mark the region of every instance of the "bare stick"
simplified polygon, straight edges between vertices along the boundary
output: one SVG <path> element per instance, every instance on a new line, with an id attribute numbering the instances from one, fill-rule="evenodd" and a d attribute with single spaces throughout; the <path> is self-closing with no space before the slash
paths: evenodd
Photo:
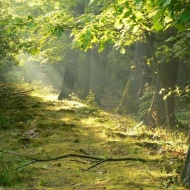
<path id="1" fill-rule="evenodd" d="M 96 167 L 96 166 L 101 164 L 107 160 L 103 160 L 101 161 L 100 161 L 88 168 L 87 171 L 88 171 L 93 168 Z"/>
<path id="2" fill-rule="evenodd" d="M 117 162 L 118 161 L 135 161 L 146 162 L 147 160 L 135 158 L 110 158 L 102 160 L 88 168 L 87 170 L 89 170 L 97 166 L 98 165 L 102 164 L 104 162 L 108 162 L 113 161 Z"/>
<path id="3" fill-rule="evenodd" d="M 74 154 L 68 154 L 53 158 L 45 159 L 41 159 L 28 156 L 17 153 L 16 152 L 7 151 L 3 153 L 6 153 L 11 154 L 23 157 L 29 159 L 34 160 L 32 161 L 27 163 L 20 166 L 15 169 L 17 169 L 33 164 L 39 162 L 46 162 L 53 161 L 66 158 L 70 157 L 74 157 L 90 159 L 98 161 L 100 162 L 98 162 L 87 169 L 87 171 L 105 162 L 109 162 L 114 161 L 114 162 L 121 161 L 134 161 L 147 162 L 147 160 L 139 158 L 108 158 L 106 159 L 98 157 L 84 155 Z"/>
<path id="4" fill-rule="evenodd" d="M 26 163 L 14 169 L 16 169 L 17 170 L 21 168 L 25 167 L 32 164 L 36 162 L 36 160 L 33 160 L 33 161 Z"/>

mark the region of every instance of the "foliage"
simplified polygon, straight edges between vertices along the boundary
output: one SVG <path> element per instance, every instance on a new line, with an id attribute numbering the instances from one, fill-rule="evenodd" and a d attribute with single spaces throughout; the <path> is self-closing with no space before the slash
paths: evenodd
<path id="1" fill-rule="evenodd" d="M 176 111 L 176 116 L 180 123 L 181 122 L 184 126 L 188 126 L 189 124 L 189 119 L 190 113 L 188 107 L 179 107 Z"/>
<path id="2" fill-rule="evenodd" d="M 74 37 L 75 46 L 80 47 L 86 50 L 93 47 L 93 44 L 98 44 L 101 52 L 104 48 L 106 43 L 110 43 L 121 49 L 121 53 L 125 53 L 124 46 L 134 43 L 135 41 L 142 40 L 142 35 L 144 31 L 155 32 L 159 30 L 165 30 L 168 28 L 176 27 L 180 31 L 185 31 L 189 28 L 188 23 L 190 19 L 189 14 L 188 0 L 184 1 L 183 3 L 175 1 L 164 1 L 160 0 L 148 2 L 148 1 L 140 0 L 133 2 L 124 0 L 116 1 L 110 3 L 102 0 L 85 2 L 86 6 L 89 5 L 84 14 L 80 15 L 75 15 L 74 6 L 76 10 L 77 4 L 75 1 L 69 1 L 65 0 L 62 2 L 56 1 L 56 3 L 52 1 L 48 2 L 42 0 L 38 1 L 30 2 L 24 0 L 22 1 L 17 1 L 13 4 L 15 8 L 11 7 L 10 11 L 14 16 L 8 20 L 2 21 L 2 24 L 8 24 L 4 36 L 10 36 L 12 40 L 14 49 L 23 49 L 34 54 L 41 50 L 46 40 L 51 40 L 51 36 L 54 35 L 60 37 L 64 31 L 72 30 L 72 34 Z M 19 39 L 14 44 L 14 35 Z M 23 8 L 25 5 L 25 11 L 17 12 Z M 97 12 L 96 5 L 98 8 L 98 15 Z M 4 9 L 5 11 L 6 7 L 4 4 Z M 79 4 L 84 2 L 80 1 Z"/>
<path id="3" fill-rule="evenodd" d="M 154 88 L 153 90 L 152 86 L 148 87 L 146 87 L 146 89 L 143 93 L 143 94 L 139 99 L 139 107 L 138 114 L 143 121 L 146 118 L 147 114 L 149 111 L 152 101 L 153 94 L 154 92 Z"/>
<path id="4" fill-rule="evenodd" d="M 95 106 L 97 106 L 97 103 L 95 101 L 95 96 L 93 92 L 91 90 L 86 98 L 85 102 L 92 107 Z"/>
<path id="5" fill-rule="evenodd" d="M 174 89 L 166 89 L 162 88 L 159 93 L 161 94 L 163 93 L 165 94 L 163 98 L 164 100 L 166 99 L 170 96 L 172 96 L 179 97 L 180 101 L 179 99 L 180 102 L 185 102 L 185 100 L 188 104 L 189 101 L 188 101 L 190 98 L 190 87 L 188 84 L 188 86 L 181 88 L 183 87 L 176 86 L 176 88 Z"/>
<path id="6" fill-rule="evenodd" d="M 189 47 L 190 34 L 189 30 L 182 32 L 175 36 L 173 36 L 167 40 L 170 41 L 174 41 L 176 42 L 173 48 L 173 53 L 176 55 L 174 56 L 178 56 L 180 57 L 184 60 L 187 60 L 189 57 L 188 51 L 189 51 L 188 47 Z"/>
<path id="7" fill-rule="evenodd" d="M 91 48 L 93 43 L 99 44 L 100 50 L 102 50 L 106 42 L 112 42 L 116 46 L 120 47 L 128 45 L 138 40 L 142 40 L 143 31 L 155 32 L 159 30 L 166 30 L 167 28 L 176 27 L 180 31 L 184 31 L 189 28 L 187 24 L 190 19 L 188 15 L 189 9 L 188 5 L 188 0 L 182 4 L 181 2 L 171 1 L 150 1 L 152 2 L 144 1 L 139 1 L 131 2 L 124 0 L 120 1 L 115 1 L 106 6 L 100 14 L 91 18 L 92 21 L 85 20 L 86 26 L 82 29 L 76 29 L 72 31 L 78 46 L 84 48 L 84 49 Z M 121 53 L 126 51 L 121 47 Z"/>

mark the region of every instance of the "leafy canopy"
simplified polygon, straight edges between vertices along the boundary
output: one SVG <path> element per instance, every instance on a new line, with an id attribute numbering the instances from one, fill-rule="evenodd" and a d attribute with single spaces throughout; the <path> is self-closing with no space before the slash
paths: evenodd
<path id="1" fill-rule="evenodd" d="M 163 31 L 169 28 L 177 28 L 180 33 L 189 29 L 190 13 L 190 6 L 188 6 L 189 1 L 167 0 L 138 0 L 134 1 L 122 0 L 116 0 L 111 3 L 103 8 L 101 13 L 97 15 L 91 15 L 90 21 L 82 19 L 86 23 L 83 29 L 75 28 L 73 31 L 73 35 L 75 38 L 76 46 L 80 47 L 84 49 L 92 48 L 93 44 L 99 44 L 100 52 L 104 47 L 106 42 L 115 44 L 116 47 L 122 47 L 130 44 L 134 42 L 142 39 L 142 35 L 145 31 L 152 32 Z M 122 48 L 121 48 L 121 53 L 126 51 Z M 97 0 L 92 0 L 91 3 L 96 1 Z M 81 18 L 85 18 L 84 14 Z"/>
<path id="2" fill-rule="evenodd" d="M 1 29 L 0 31 L 2 48 L 0 49 L 1 55 L 5 54 L 4 49 L 11 49 L 17 51 L 23 50 L 35 54 L 40 52 L 44 48 L 44 44 L 51 39 L 58 38 L 65 32 L 72 32 L 73 42 L 74 46 L 86 50 L 93 47 L 93 44 L 99 44 L 99 50 L 102 51 L 107 43 L 115 45 L 117 48 L 121 48 L 121 52 L 125 54 L 125 49 L 122 47 L 143 39 L 143 35 L 145 31 L 152 32 L 162 31 L 173 27 L 178 29 L 178 32 L 185 32 L 189 29 L 190 11 L 189 0 L 177 1 L 179 0 L 134 0 L 136 1 L 122 0 L 109 1 L 103 0 L 92 0 L 86 1 L 82 0 L 78 1 L 74 0 L 48 0 L 35 0 L 31 1 L 23 0 L 11 0 L 5 1 L 1 1 L 2 8 L 0 13 L 1 19 L 0 23 Z M 85 5 L 85 9 L 83 14 L 77 14 L 78 5 Z M 9 46 L 9 48 L 5 48 L 5 46 Z"/>

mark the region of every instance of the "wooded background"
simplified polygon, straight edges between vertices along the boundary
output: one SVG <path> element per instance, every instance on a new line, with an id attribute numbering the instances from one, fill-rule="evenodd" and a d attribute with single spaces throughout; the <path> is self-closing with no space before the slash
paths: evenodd
<path id="1" fill-rule="evenodd" d="M 138 0 L 134 1 L 122 0 L 109 1 L 103 0 L 35 0 L 31 1 L 21 0 L 0 0 L 0 23 L 0 82 L 26 82 L 41 81 L 45 85 L 50 85 L 60 92 L 58 96 L 59 100 L 72 98 L 74 95 L 83 100 L 90 95 L 94 96 L 94 101 L 102 108 L 123 114 L 132 114 L 149 126 L 154 128 L 162 126 L 172 130 L 179 129 L 188 131 L 190 98 L 190 53 L 190 0 Z M 182 113 L 187 114 L 184 118 Z"/>

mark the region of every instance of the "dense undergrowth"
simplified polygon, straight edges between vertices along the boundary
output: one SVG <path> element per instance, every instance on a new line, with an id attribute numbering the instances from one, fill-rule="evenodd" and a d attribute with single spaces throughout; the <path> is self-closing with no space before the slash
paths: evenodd
<path id="1" fill-rule="evenodd" d="M 116 190 L 127 189 L 140 190 L 161 189 L 181 190 L 186 189 L 180 185 L 179 178 L 187 148 L 186 144 L 187 136 L 180 131 L 171 132 L 161 128 L 152 129 L 148 128 L 138 121 L 129 116 L 123 116 L 103 111 L 93 104 L 89 102 L 90 96 L 86 103 L 72 100 L 57 101 L 57 94 L 53 94 L 49 88 L 43 88 L 38 84 L 29 85 L 29 84 L 18 85 L 6 84 L 1 84 L 0 93 L 0 189 L 6 189 L 15 190 L 19 189 L 28 190 L 36 189 L 41 190 L 51 190 L 74 189 L 81 190 L 92 189 L 99 190 L 103 189 Z M 95 167 L 88 171 L 84 170 L 95 164 L 94 160 L 71 157 L 48 162 L 39 162 L 25 166 L 32 160 L 28 157 L 33 157 L 41 159 L 47 159 L 60 156 L 66 154 L 75 154 L 93 156 L 104 158 L 117 158 L 128 157 L 137 158 L 137 161 L 129 161 L 109 162 L 103 163 Z M 143 163 L 138 161 L 138 157 L 144 159 L 148 162 Z"/>

